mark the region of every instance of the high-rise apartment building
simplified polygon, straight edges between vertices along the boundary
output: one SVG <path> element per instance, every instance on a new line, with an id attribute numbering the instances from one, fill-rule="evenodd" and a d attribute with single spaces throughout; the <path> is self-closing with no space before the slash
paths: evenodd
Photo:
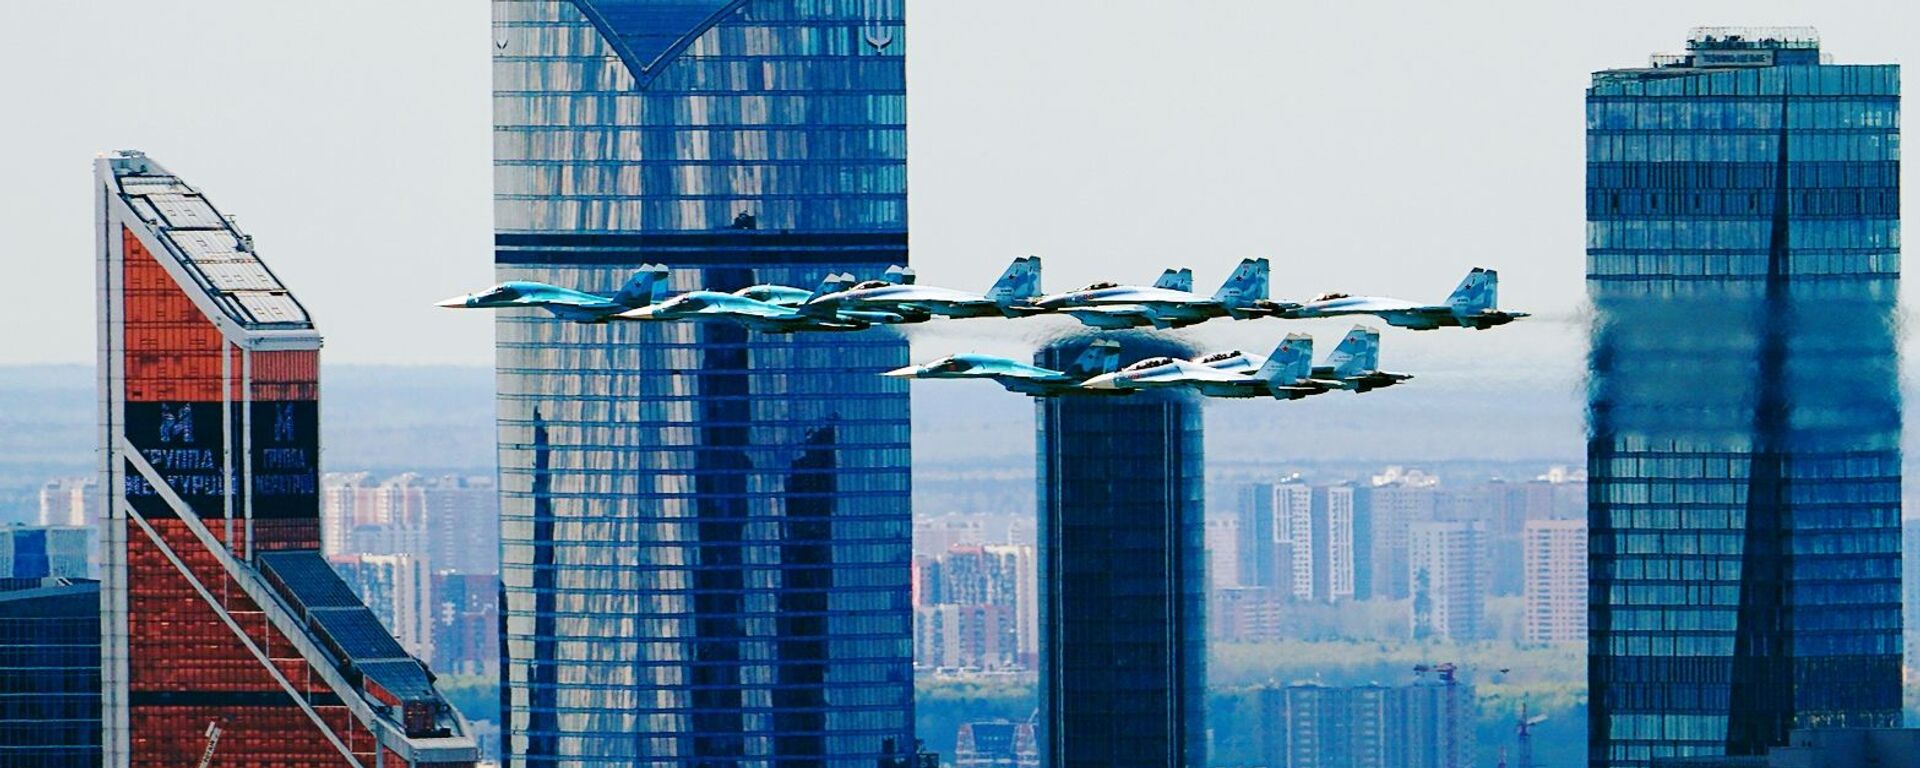
<path id="1" fill-rule="evenodd" d="M 1037 401 L 1041 622 L 1040 740 L 1047 764 L 1059 768 L 1200 766 L 1205 764 L 1204 471 L 1202 414 L 1190 395 L 1147 395 L 1122 398 L 1046 397 Z M 1188 357 L 1191 351 L 1157 336 L 1129 335 L 1122 338 L 1122 364 L 1160 355 Z M 1036 365 L 1062 371 L 1086 349 L 1087 338 L 1051 342 L 1036 355 Z"/>
<path id="2" fill-rule="evenodd" d="M 1595 72 L 1587 94 L 1587 282 L 1594 315 L 1589 392 L 1588 472 L 1591 486 L 1590 765 L 1638 767 L 1668 756 L 1759 755 L 1800 727 L 1887 726 L 1900 719 L 1899 527 L 1901 471 L 1896 305 L 1899 276 L 1899 68 L 1894 65 L 1829 65 L 1811 29 L 1694 29 L 1683 54 L 1654 56 L 1648 66 Z"/>
<path id="3" fill-rule="evenodd" d="M 489 574 L 498 573 L 498 490 L 491 478 L 450 476 L 423 478 L 410 472 L 381 480 L 364 473 L 327 473 L 322 479 L 323 550 L 329 555 L 411 555 L 424 558 L 435 570 L 450 570 L 462 573 Z"/>
<path id="4" fill-rule="evenodd" d="M 1205 545 L 1208 561 L 1207 569 L 1209 590 L 1242 588 L 1243 569 L 1250 556 L 1248 542 L 1241 541 L 1242 517 L 1206 520 Z"/>
<path id="5" fill-rule="evenodd" d="M 338 555 L 328 558 L 330 564 L 408 653 L 418 658 L 434 659 L 434 629 L 436 621 L 437 603 L 432 594 L 432 571 L 425 557 L 407 554 L 387 555 Z"/>
<path id="6" fill-rule="evenodd" d="M 907 343 L 893 332 L 769 335 L 722 323 L 571 323 L 534 310 L 499 312 L 497 325 L 506 742 L 510 766 L 767 764 L 865 767 L 912 750 L 909 400 L 905 382 L 874 375 L 907 362 Z M 873 276 L 907 260 L 904 0 L 495 0 L 492 32 L 497 276 L 613 294 L 642 263 L 669 265 L 669 290 L 732 290 L 765 283 L 812 288 L 831 272 Z"/>
<path id="7" fill-rule="evenodd" d="M 1019 661 L 1015 612 L 1013 606 L 979 603 L 957 604 L 948 603 L 917 608 L 915 612 L 916 664 L 925 668 L 991 671 L 1006 671 L 1024 668 Z"/>
<path id="8" fill-rule="evenodd" d="M 1263 587 L 1277 586 L 1279 579 L 1276 563 L 1277 542 L 1274 511 L 1276 484 L 1257 483 L 1242 487 L 1234 520 L 1235 538 L 1233 542 L 1236 567 L 1223 578 L 1217 569 L 1213 583 L 1218 586 Z"/>
<path id="9" fill-rule="evenodd" d="M 1032 547 L 1021 545 L 993 545 L 955 544 L 937 558 L 917 557 L 914 564 L 915 594 L 915 665 L 936 668 L 949 667 L 1001 670 L 1032 668 L 1037 654 L 1037 629 L 1036 558 Z"/>
<path id="10" fill-rule="evenodd" d="M 109 767 L 194 765 L 213 747 L 220 765 L 228 754 L 273 766 L 466 765 L 478 757 L 463 721 L 437 692 L 427 669 L 403 650 L 328 566 L 319 551 L 318 335 L 305 310 L 256 255 L 251 241 L 199 191 L 140 153 L 127 150 L 96 161 L 102 473 L 107 502 L 100 587 L 104 764 Z"/>
<path id="11" fill-rule="evenodd" d="M 88 527 L 0 525 L 0 578 L 22 579 L 59 578 L 86 578 L 90 576 L 89 561 L 94 528 Z"/>
<path id="12" fill-rule="evenodd" d="M 1587 574 L 1588 530 L 1585 519 L 1536 520 L 1525 523 L 1523 535 L 1524 585 L 1523 631 L 1526 642 L 1538 644 L 1584 642 L 1587 636 L 1588 592 Z"/>
<path id="13" fill-rule="evenodd" d="M 1354 599 L 1356 592 L 1356 575 L 1361 566 L 1358 559 L 1356 520 L 1364 517 L 1363 509 L 1356 504 L 1355 487 L 1343 484 L 1315 488 L 1313 494 L 1313 519 L 1316 546 L 1313 554 L 1314 570 L 1314 599 L 1324 602 L 1342 602 Z"/>
<path id="14" fill-rule="evenodd" d="M 38 524 L 44 526 L 92 527 L 96 525 L 101 505 L 101 497 L 97 478 L 63 478 L 45 483 L 39 493 Z"/>
<path id="15" fill-rule="evenodd" d="M 431 533 L 426 537 L 424 553 L 435 571 L 452 571 L 463 574 L 486 575 L 499 573 L 499 492 L 491 477 L 467 477 L 450 475 L 426 479 L 422 488 L 425 511 L 425 526 Z"/>
<path id="16" fill-rule="evenodd" d="M 1485 615 L 1488 580 L 1484 524 L 1477 522 L 1427 522 L 1412 524 L 1409 536 L 1409 586 L 1411 598 L 1411 629 L 1414 639 L 1441 638 L 1457 641 L 1473 641 L 1487 638 L 1490 634 Z"/>
<path id="17" fill-rule="evenodd" d="M 0 578 L 0 766 L 7 768 L 63 768 L 101 765 L 100 592 L 98 582 L 63 578 Z"/>
<path id="18" fill-rule="evenodd" d="M 1315 536 L 1313 487 L 1297 480 L 1274 484 L 1271 503 L 1273 518 L 1274 553 L 1270 559 L 1275 570 L 1274 587 L 1298 600 L 1313 600 L 1315 596 L 1315 554 L 1317 542 Z"/>
<path id="19" fill-rule="evenodd" d="M 1259 692 L 1262 758 L 1267 768 L 1473 768 L 1475 756 L 1474 728 L 1478 719 L 1473 686 L 1455 678 L 1452 666 L 1440 665 L 1437 678 L 1399 686 L 1375 684 L 1347 687 L 1306 684 L 1266 687 Z"/>
<path id="20" fill-rule="evenodd" d="M 446 673 L 497 677 L 499 669 L 498 636 L 498 581 L 494 574 L 468 574 L 442 569 L 432 575 L 432 596 L 435 603 L 433 634 L 433 667 Z"/>
<path id="21" fill-rule="evenodd" d="M 1371 486 L 1361 489 L 1364 499 L 1361 503 L 1367 511 L 1366 532 L 1369 547 L 1368 584 L 1370 596 L 1392 599 L 1406 599 L 1409 595 L 1408 538 L 1411 524 L 1434 520 L 1437 496 L 1436 478 L 1422 473 L 1404 473 L 1391 467 L 1387 473 L 1374 477 Z"/>
<path id="22" fill-rule="evenodd" d="M 1392 700 L 1393 687 L 1377 684 L 1352 687 L 1334 687 L 1316 684 L 1298 684 L 1281 687 L 1270 687 L 1260 690 L 1261 739 L 1264 764 L 1270 768 L 1386 768 L 1397 745 L 1387 744 L 1386 735 L 1390 719 L 1405 717 Z"/>

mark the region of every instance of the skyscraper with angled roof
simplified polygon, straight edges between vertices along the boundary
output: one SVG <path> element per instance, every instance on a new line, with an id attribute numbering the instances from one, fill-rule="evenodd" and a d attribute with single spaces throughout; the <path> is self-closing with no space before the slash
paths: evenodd
<path id="1" fill-rule="evenodd" d="M 497 322 L 506 744 L 511 765 L 873 765 L 889 752 L 912 752 L 909 399 L 904 382 L 875 375 L 907 363 L 905 341 L 890 331 L 772 336 L 724 324 L 565 323 L 536 312 L 502 311 Z M 773 283 L 810 289 L 831 272 L 871 277 L 907 260 L 903 0 L 494 0 L 495 266 L 500 279 L 535 280 L 610 294 L 642 263 L 669 265 L 669 291 Z"/>
<path id="2" fill-rule="evenodd" d="M 319 335 L 307 311 L 258 256 L 250 239 L 199 190 L 140 152 L 122 151 L 96 160 L 101 467 L 106 499 L 100 596 L 100 670 L 104 764 L 112 767 L 197 765 L 352 766 L 470 765 L 479 757 L 465 722 L 439 693 L 426 666 L 403 650 L 321 557 L 319 506 Z"/>

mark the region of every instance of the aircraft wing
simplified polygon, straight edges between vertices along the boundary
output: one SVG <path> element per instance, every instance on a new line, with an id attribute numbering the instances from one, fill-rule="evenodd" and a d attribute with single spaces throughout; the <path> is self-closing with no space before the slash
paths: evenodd
<path id="1" fill-rule="evenodd" d="M 804 318 L 801 314 L 792 309 L 757 301 L 742 301 L 713 305 L 697 311 L 701 314 L 713 314 L 772 320 L 796 320 Z"/>
<path id="2" fill-rule="evenodd" d="M 1271 386 L 1266 381 L 1248 376 L 1239 376 L 1237 381 L 1212 381 L 1197 383 L 1193 387 L 1207 397 L 1228 398 L 1273 397 L 1284 399 L 1298 399 L 1328 391 L 1326 387 L 1309 384 L 1281 385 Z"/>
<path id="3" fill-rule="evenodd" d="M 1137 385 L 1152 386 L 1166 386 L 1177 385 L 1198 386 L 1206 384 L 1234 384 L 1244 382 L 1257 381 L 1244 374 L 1225 371 L 1205 365 L 1184 361 L 1165 370 L 1136 374 L 1128 379 Z"/>
<path id="4" fill-rule="evenodd" d="M 1103 329 L 1124 329 L 1150 325 L 1161 330 L 1187 326 L 1202 322 L 1208 318 L 1204 313 L 1193 311 L 1183 305 L 1141 304 L 1122 304 L 1072 308 L 1063 311 L 1088 326 Z"/>
<path id="5" fill-rule="evenodd" d="M 1071 309 L 1064 312 L 1087 326 L 1102 329 L 1123 329 L 1149 325 L 1159 326 L 1157 318 L 1143 306 L 1135 305 L 1117 305 L 1113 306 L 1089 307 Z"/>

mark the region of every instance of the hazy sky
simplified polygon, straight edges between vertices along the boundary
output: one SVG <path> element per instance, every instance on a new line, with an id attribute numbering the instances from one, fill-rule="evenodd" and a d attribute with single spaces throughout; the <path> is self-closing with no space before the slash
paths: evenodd
<path id="1" fill-rule="evenodd" d="M 1269 0 L 913 0 L 909 8 L 911 249 L 923 282 L 982 289 L 1015 254 L 1046 256 L 1048 288 L 1067 289 L 1096 279 L 1149 280 L 1165 265 L 1193 266 L 1200 289 L 1210 291 L 1241 256 L 1273 257 L 1275 295 L 1300 298 L 1326 289 L 1440 298 L 1476 263 L 1501 269 L 1503 304 L 1543 315 L 1494 332 L 1391 335 L 1387 358 L 1444 368 L 1577 376 L 1583 294 L 1583 92 L 1590 70 L 1643 64 L 1648 53 L 1680 50 L 1689 27 L 1704 24 L 1813 24 L 1839 62 L 1904 62 L 1920 48 L 1920 14 L 1910 2 L 1286 3 Z M 9 107 L 0 122 L 0 256 L 11 269 L 0 363 L 93 361 L 91 158 L 102 149 L 142 148 L 204 190 L 254 236 L 262 254 L 316 316 L 332 362 L 491 364 L 491 323 L 484 317 L 432 308 L 431 301 L 491 283 L 489 7 L 485 2 L 116 2 L 7 4 L 0 19 L 0 65 Z M 974 346 L 1007 351 L 1054 327 L 979 323 L 914 330 L 918 358 Z M 1271 321 L 1208 324 L 1195 334 L 1205 343 L 1267 347 L 1290 327 Z"/>

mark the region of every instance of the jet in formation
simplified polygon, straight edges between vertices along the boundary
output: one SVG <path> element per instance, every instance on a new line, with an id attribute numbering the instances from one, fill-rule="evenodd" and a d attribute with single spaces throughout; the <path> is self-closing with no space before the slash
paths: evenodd
<path id="1" fill-rule="evenodd" d="M 1219 353 L 1189 360 L 1166 357 L 1150 358 L 1083 382 L 1084 388 L 1125 392 L 1155 389 L 1189 389 L 1207 397 L 1226 398 L 1270 397 L 1291 400 L 1338 390 L 1360 393 L 1395 385 L 1413 377 L 1407 374 L 1385 372 L 1378 369 L 1379 331 L 1358 325 L 1348 333 L 1321 366 L 1312 364 L 1313 338 L 1307 334 L 1290 334 L 1280 342 L 1271 355 L 1263 358 L 1236 351 Z"/>
<path id="2" fill-rule="evenodd" d="M 845 309 L 813 304 L 814 299 L 850 288 L 856 283 L 852 274 L 842 273 L 828 276 L 815 291 L 794 301 L 792 294 L 774 290 L 780 286 L 754 286 L 733 292 L 699 290 L 682 293 L 664 301 L 617 313 L 616 319 L 634 321 L 661 321 L 728 322 L 766 333 L 790 333 L 806 331 L 858 331 L 881 325 L 912 322 L 908 316 L 893 312 Z M 756 293 L 767 298 L 755 298 Z"/>
<path id="3" fill-rule="evenodd" d="M 1040 295 L 1042 264 L 1038 256 L 1016 258 L 984 294 L 916 284 L 914 271 L 909 268 L 897 266 L 888 269 L 888 279 L 860 282 L 844 290 L 813 297 L 806 302 L 806 308 L 824 311 L 870 311 L 894 314 L 918 323 L 932 318 L 1018 317 L 1037 313 L 1029 302 Z"/>
<path id="4" fill-rule="evenodd" d="M 885 376 L 920 379 L 987 379 L 995 381 L 1009 391 L 1039 397 L 1079 394 L 1110 394 L 1106 392 L 1082 388 L 1082 382 L 1118 369 L 1119 342 L 1111 340 L 1094 340 L 1064 372 L 1019 362 L 1009 358 L 971 353 L 952 355 L 921 365 L 904 367 L 886 372 Z"/>
<path id="5" fill-rule="evenodd" d="M 1297 319 L 1360 315 L 1372 315 L 1393 326 L 1417 330 L 1431 330 L 1443 327 L 1462 327 L 1483 330 L 1527 317 L 1529 313 L 1497 309 L 1498 276 L 1496 270 L 1474 267 L 1443 304 L 1426 304 L 1384 297 L 1359 297 L 1336 293 L 1326 294 L 1302 305 L 1277 309 L 1274 314 L 1285 319 Z"/>
<path id="6" fill-rule="evenodd" d="M 1399 384 L 1414 377 L 1409 374 L 1382 371 L 1378 369 L 1379 330 L 1356 325 L 1319 366 L 1312 363 L 1313 339 L 1307 334 L 1289 334 L 1270 355 L 1264 357 L 1233 351 L 1186 360 L 1169 357 L 1150 358 L 1118 368 L 1119 344 L 1112 340 L 1094 340 L 1067 371 L 1056 371 L 1002 357 L 969 353 L 949 356 L 924 364 L 896 369 L 884 375 L 918 379 L 991 379 L 1013 392 L 1042 397 L 1066 395 L 1120 395 L 1149 390 L 1185 389 L 1213 398 L 1245 398 L 1266 397 L 1291 400 L 1334 391 L 1363 393 Z"/>
<path id="7" fill-rule="evenodd" d="M 451 298 L 438 302 L 437 306 L 455 308 L 496 309 L 519 307 L 535 307 L 546 310 L 556 318 L 581 323 L 604 323 L 622 313 L 647 306 L 653 302 L 668 278 L 668 268 L 663 265 L 642 265 L 613 297 L 608 297 L 533 281 L 508 281 L 481 292 Z"/>
<path id="8" fill-rule="evenodd" d="M 1181 328 L 1219 317 L 1245 319 L 1272 313 L 1276 305 L 1268 299 L 1269 261 L 1261 259 L 1243 259 L 1220 289 L 1209 298 L 1193 292 L 1192 269 L 1167 269 L 1152 286 L 1130 286 L 1107 282 L 1095 283 L 1074 291 L 1040 297 L 1032 301 L 1033 306 L 1043 311 L 1069 314 L 1087 326 L 1103 329 L 1120 329 L 1151 326 L 1158 329 Z M 1293 307 L 1289 302 L 1279 307 Z"/>
<path id="9" fill-rule="evenodd" d="M 765 283 L 731 291 L 695 290 L 668 298 L 663 295 L 669 271 L 664 264 L 643 265 L 614 296 L 604 296 L 538 282 L 510 281 L 481 292 L 442 301 L 439 306 L 458 308 L 540 307 L 559 319 L 583 323 L 618 321 L 726 321 L 764 332 L 858 331 L 880 325 L 919 323 L 939 318 L 1018 317 L 1062 312 L 1095 329 L 1182 328 L 1220 317 L 1247 319 L 1269 316 L 1296 319 L 1372 314 L 1392 326 L 1424 331 L 1447 326 L 1486 329 L 1527 317 L 1527 313 L 1497 309 L 1497 272 L 1475 267 L 1443 304 L 1422 304 L 1398 299 L 1327 294 L 1304 304 L 1268 298 L 1269 262 L 1265 259 L 1244 259 L 1211 297 L 1194 293 L 1192 269 L 1167 269 L 1151 287 L 1096 283 L 1075 291 L 1046 295 L 1041 290 L 1041 259 L 1032 256 L 1015 259 L 987 291 L 980 293 L 917 284 L 913 270 L 903 266 L 888 268 L 883 279 L 859 281 L 849 273 L 832 274 L 813 290 Z"/>

